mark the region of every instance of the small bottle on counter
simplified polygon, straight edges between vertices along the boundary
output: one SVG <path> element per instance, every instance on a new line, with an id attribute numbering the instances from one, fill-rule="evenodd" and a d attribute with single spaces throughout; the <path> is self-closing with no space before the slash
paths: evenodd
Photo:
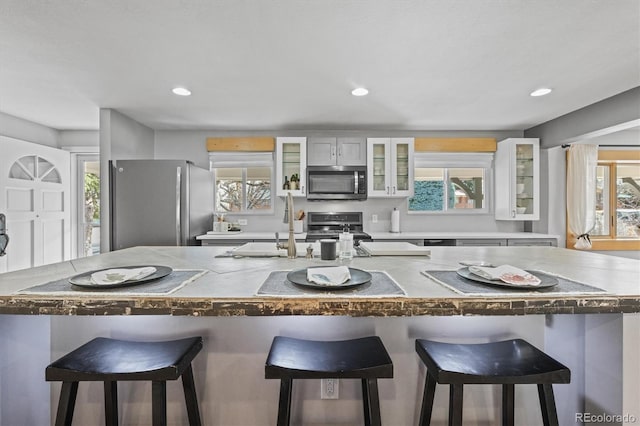
<path id="1" fill-rule="evenodd" d="M 284 177 L 283 189 L 286 190 L 290 189 L 290 183 L 287 176 Z"/>

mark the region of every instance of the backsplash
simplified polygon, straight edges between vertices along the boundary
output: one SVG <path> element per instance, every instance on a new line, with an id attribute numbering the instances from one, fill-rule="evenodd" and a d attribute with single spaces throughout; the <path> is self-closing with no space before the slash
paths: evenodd
<path id="1" fill-rule="evenodd" d="M 400 232 L 423 231 L 446 231 L 457 232 L 461 231 L 476 232 L 524 232 L 523 222 L 496 221 L 492 214 L 407 214 L 407 199 L 385 199 L 371 198 L 364 201 L 327 201 L 315 202 L 300 198 L 294 198 L 294 208 L 296 212 L 301 209 L 306 212 L 315 211 L 337 212 L 348 211 L 363 211 L 364 227 L 365 232 L 390 232 L 391 213 L 395 206 L 400 212 Z M 249 224 L 241 227 L 246 231 L 262 232 L 271 230 L 281 232 L 288 230 L 288 225 L 283 222 L 285 207 L 284 197 L 276 197 L 273 214 L 247 215 L 225 215 L 228 221 L 235 222 L 239 219 L 246 219 Z M 373 223 L 372 215 L 377 215 L 377 223 Z M 306 218 L 303 225 L 306 232 Z"/>

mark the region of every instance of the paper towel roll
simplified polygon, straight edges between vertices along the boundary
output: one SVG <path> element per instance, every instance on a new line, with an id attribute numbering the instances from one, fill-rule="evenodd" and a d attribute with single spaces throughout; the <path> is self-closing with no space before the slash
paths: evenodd
<path id="1" fill-rule="evenodd" d="M 396 208 L 392 211 L 391 220 L 391 232 L 395 233 L 399 233 L 400 231 L 400 223 L 399 212 Z"/>

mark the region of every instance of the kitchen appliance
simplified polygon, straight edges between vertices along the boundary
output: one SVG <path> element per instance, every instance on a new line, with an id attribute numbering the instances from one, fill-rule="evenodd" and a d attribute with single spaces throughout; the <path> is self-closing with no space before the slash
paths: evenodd
<path id="1" fill-rule="evenodd" d="M 366 200 L 367 196 L 367 170 L 366 166 L 309 166 L 307 169 L 307 200 Z"/>
<path id="2" fill-rule="evenodd" d="M 139 245 L 156 246 L 173 246 L 198 245 L 195 236 L 205 234 L 211 229 L 214 187 L 212 172 L 195 166 L 191 162 L 183 160 L 110 160 L 110 201 L 111 249 L 116 250 Z"/>
<path id="3" fill-rule="evenodd" d="M 307 231 L 306 242 L 314 242 L 323 239 L 333 239 L 338 240 L 341 232 L 348 230 L 353 236 L 354 246 L 358 246 L 361 241 L 371 241 L 372 239 L 370 235 L 363 231 L 363 216 L 362 212 L 309 212 L 307 216 Z"/>

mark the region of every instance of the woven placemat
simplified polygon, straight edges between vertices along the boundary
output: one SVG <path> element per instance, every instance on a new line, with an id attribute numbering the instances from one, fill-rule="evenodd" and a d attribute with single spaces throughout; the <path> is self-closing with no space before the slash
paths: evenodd
<path id="1" fill-rule="evenodd" d="M 174 270 L 170 274 L 162 278 L 144 283 L 139 285 L 113 288 L 95 289 L 76 286 L 69 283 L 68 278 L 61 279 L 30 287 L 18 291 L 19 294 L 39 294 L 62 295 L 72 295 L 85 294 L 89 295 L 100 294 L 106 294 L 147 295 L 169 294 L 174 292 L 189 283 L 194 281 L 208 271 L 204 270 Z"/>
<path id="2" fill-rule="evenodd" d="M 317 289 L 294 284 L 287 279 L 287 274 L 291 271 L 273 271 L 267 278 L 257 291 L 255 295 L 266 296 L 291 297 L 320 297 L 324 296 L 328 297 L 341 296 L 345 295 L 359 297 L 393 297 L 406 296 L 406 292 L 386 272 L 380 271 L 368 271 L 372 276 L 371 281 L 357 286 L 341 289 L 335 289 L 321 288 Z"/>
<path id="3" fill-rule="evenodd" d="M 460 276 L 456 271 L 446 270 L 428 270 L 421 273 L 458 294 L 473 295 L 512 295 L 517 294 L 521 295 L 558 294 L 567 294 L 571 295 L 607 293 L 603 289 L 575 281 L 559 276 L 539 271 L 535 271 L 535 275 L 541 277 L 552 277 L 558 280 L 558 285 L 551 287 L 536 289 L 519 289 L 496 286 L 474 281 Z"/>

